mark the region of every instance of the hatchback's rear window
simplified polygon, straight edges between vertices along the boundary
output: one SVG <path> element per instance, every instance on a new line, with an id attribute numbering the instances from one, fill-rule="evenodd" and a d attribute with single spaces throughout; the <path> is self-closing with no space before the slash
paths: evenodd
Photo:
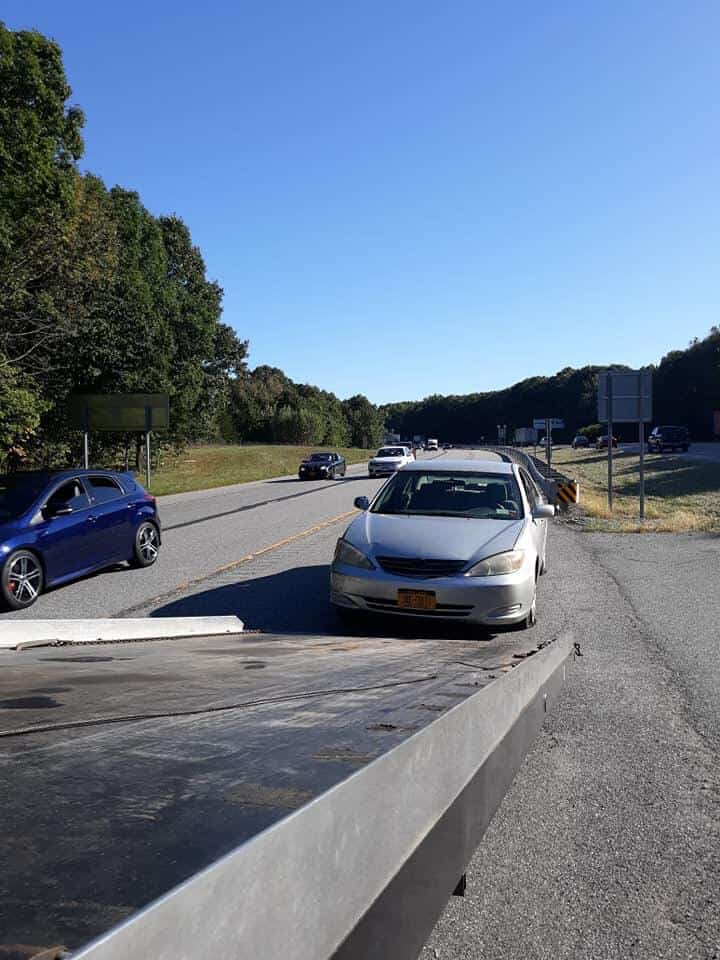
<path id="1" fill-rule="evenodd" d="M 124 492 L 117 482 L 112 478 L 108 476 L 90 476 L 86 481 L 90 492 L 95 502 L 100 503 L 108 501 L 123 496 Z"/>

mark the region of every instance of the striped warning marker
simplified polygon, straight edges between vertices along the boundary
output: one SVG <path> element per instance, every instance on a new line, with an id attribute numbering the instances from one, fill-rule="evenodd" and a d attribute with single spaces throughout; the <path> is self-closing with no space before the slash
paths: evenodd
<path id="1" fill-rule="evenodd" d="M 556 487 L 556 493 L 558 502 L 562 505 L 567 505 L 579 503 L 579 485 L 577 481 L 567 480 L 557 480 Z"/>

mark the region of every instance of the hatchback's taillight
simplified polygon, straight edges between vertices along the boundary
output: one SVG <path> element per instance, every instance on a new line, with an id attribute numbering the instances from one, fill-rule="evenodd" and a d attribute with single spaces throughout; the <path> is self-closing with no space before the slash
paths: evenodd
<path id="1" fill-rule="evenodd" d="M 145 501 L 151 503 L 153 507 L 156 507 L 156 497 L 146 492 L 144 498 Z"/>

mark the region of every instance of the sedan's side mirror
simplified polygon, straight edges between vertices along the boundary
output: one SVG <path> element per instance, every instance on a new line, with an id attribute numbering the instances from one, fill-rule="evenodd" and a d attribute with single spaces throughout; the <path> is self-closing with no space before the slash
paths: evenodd
<path id="1" fill-rule="evenodd" d="M 358 509 L 364 511 L 368 509 L 370 504 L 368 497 L 364 496 L 360 496 L 355 498 L 354 502 L 354 506 Z"/>
<path id="2" fill-rule="evenodd" d="M 545 503 L 535 505 L 532 511 L 532 515 L 533 519 L 546 519 L 554 517 L 556 511 L 554 505 Z"/>
<path id="3" fill-rule="evenodd" d="M 74 510 L 69 505 L 65 505 L 52 509 L 46 508 L 43 512 L 47 519 L 51 519 L 72 514 Z"/>

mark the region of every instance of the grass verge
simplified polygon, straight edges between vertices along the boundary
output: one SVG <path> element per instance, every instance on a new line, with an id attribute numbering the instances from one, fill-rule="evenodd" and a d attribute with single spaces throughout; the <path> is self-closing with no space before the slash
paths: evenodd
<path id="1" fill-rule="evenodd" d="M 151 477 L 151 491 L 155 496 L 211 488 L 296 473 L 301 460 L 314 451 L 325 449 L 320 447 L 270 445 L 223 446 L 217 445 L 192 448 L 175 457 L 167 456 L 161 466 Z M 331 448 L 345 456 L 348 464 L 365 461 L 375 452 L 356 448 Z M 144 484 L 144 474 L 140 473 L 137 479 Z"/>
<path id="2" fill-rule="evenodd" d="M 607 505 L 607 453 L 598 451 L 560 448 L 553 452 L 553 465 L 557 470 L 580 483 L 580 508 L 578 512 L 585 529 L 618 532 L 720 532 L 720 463 L 684 459 L 681 455 L 665 455 L 647 454 L 645 458 L 646 518 L 644 522 L 639 520 L 639 454 L 614 451 L 614 508 L 611 513 Z"/>

